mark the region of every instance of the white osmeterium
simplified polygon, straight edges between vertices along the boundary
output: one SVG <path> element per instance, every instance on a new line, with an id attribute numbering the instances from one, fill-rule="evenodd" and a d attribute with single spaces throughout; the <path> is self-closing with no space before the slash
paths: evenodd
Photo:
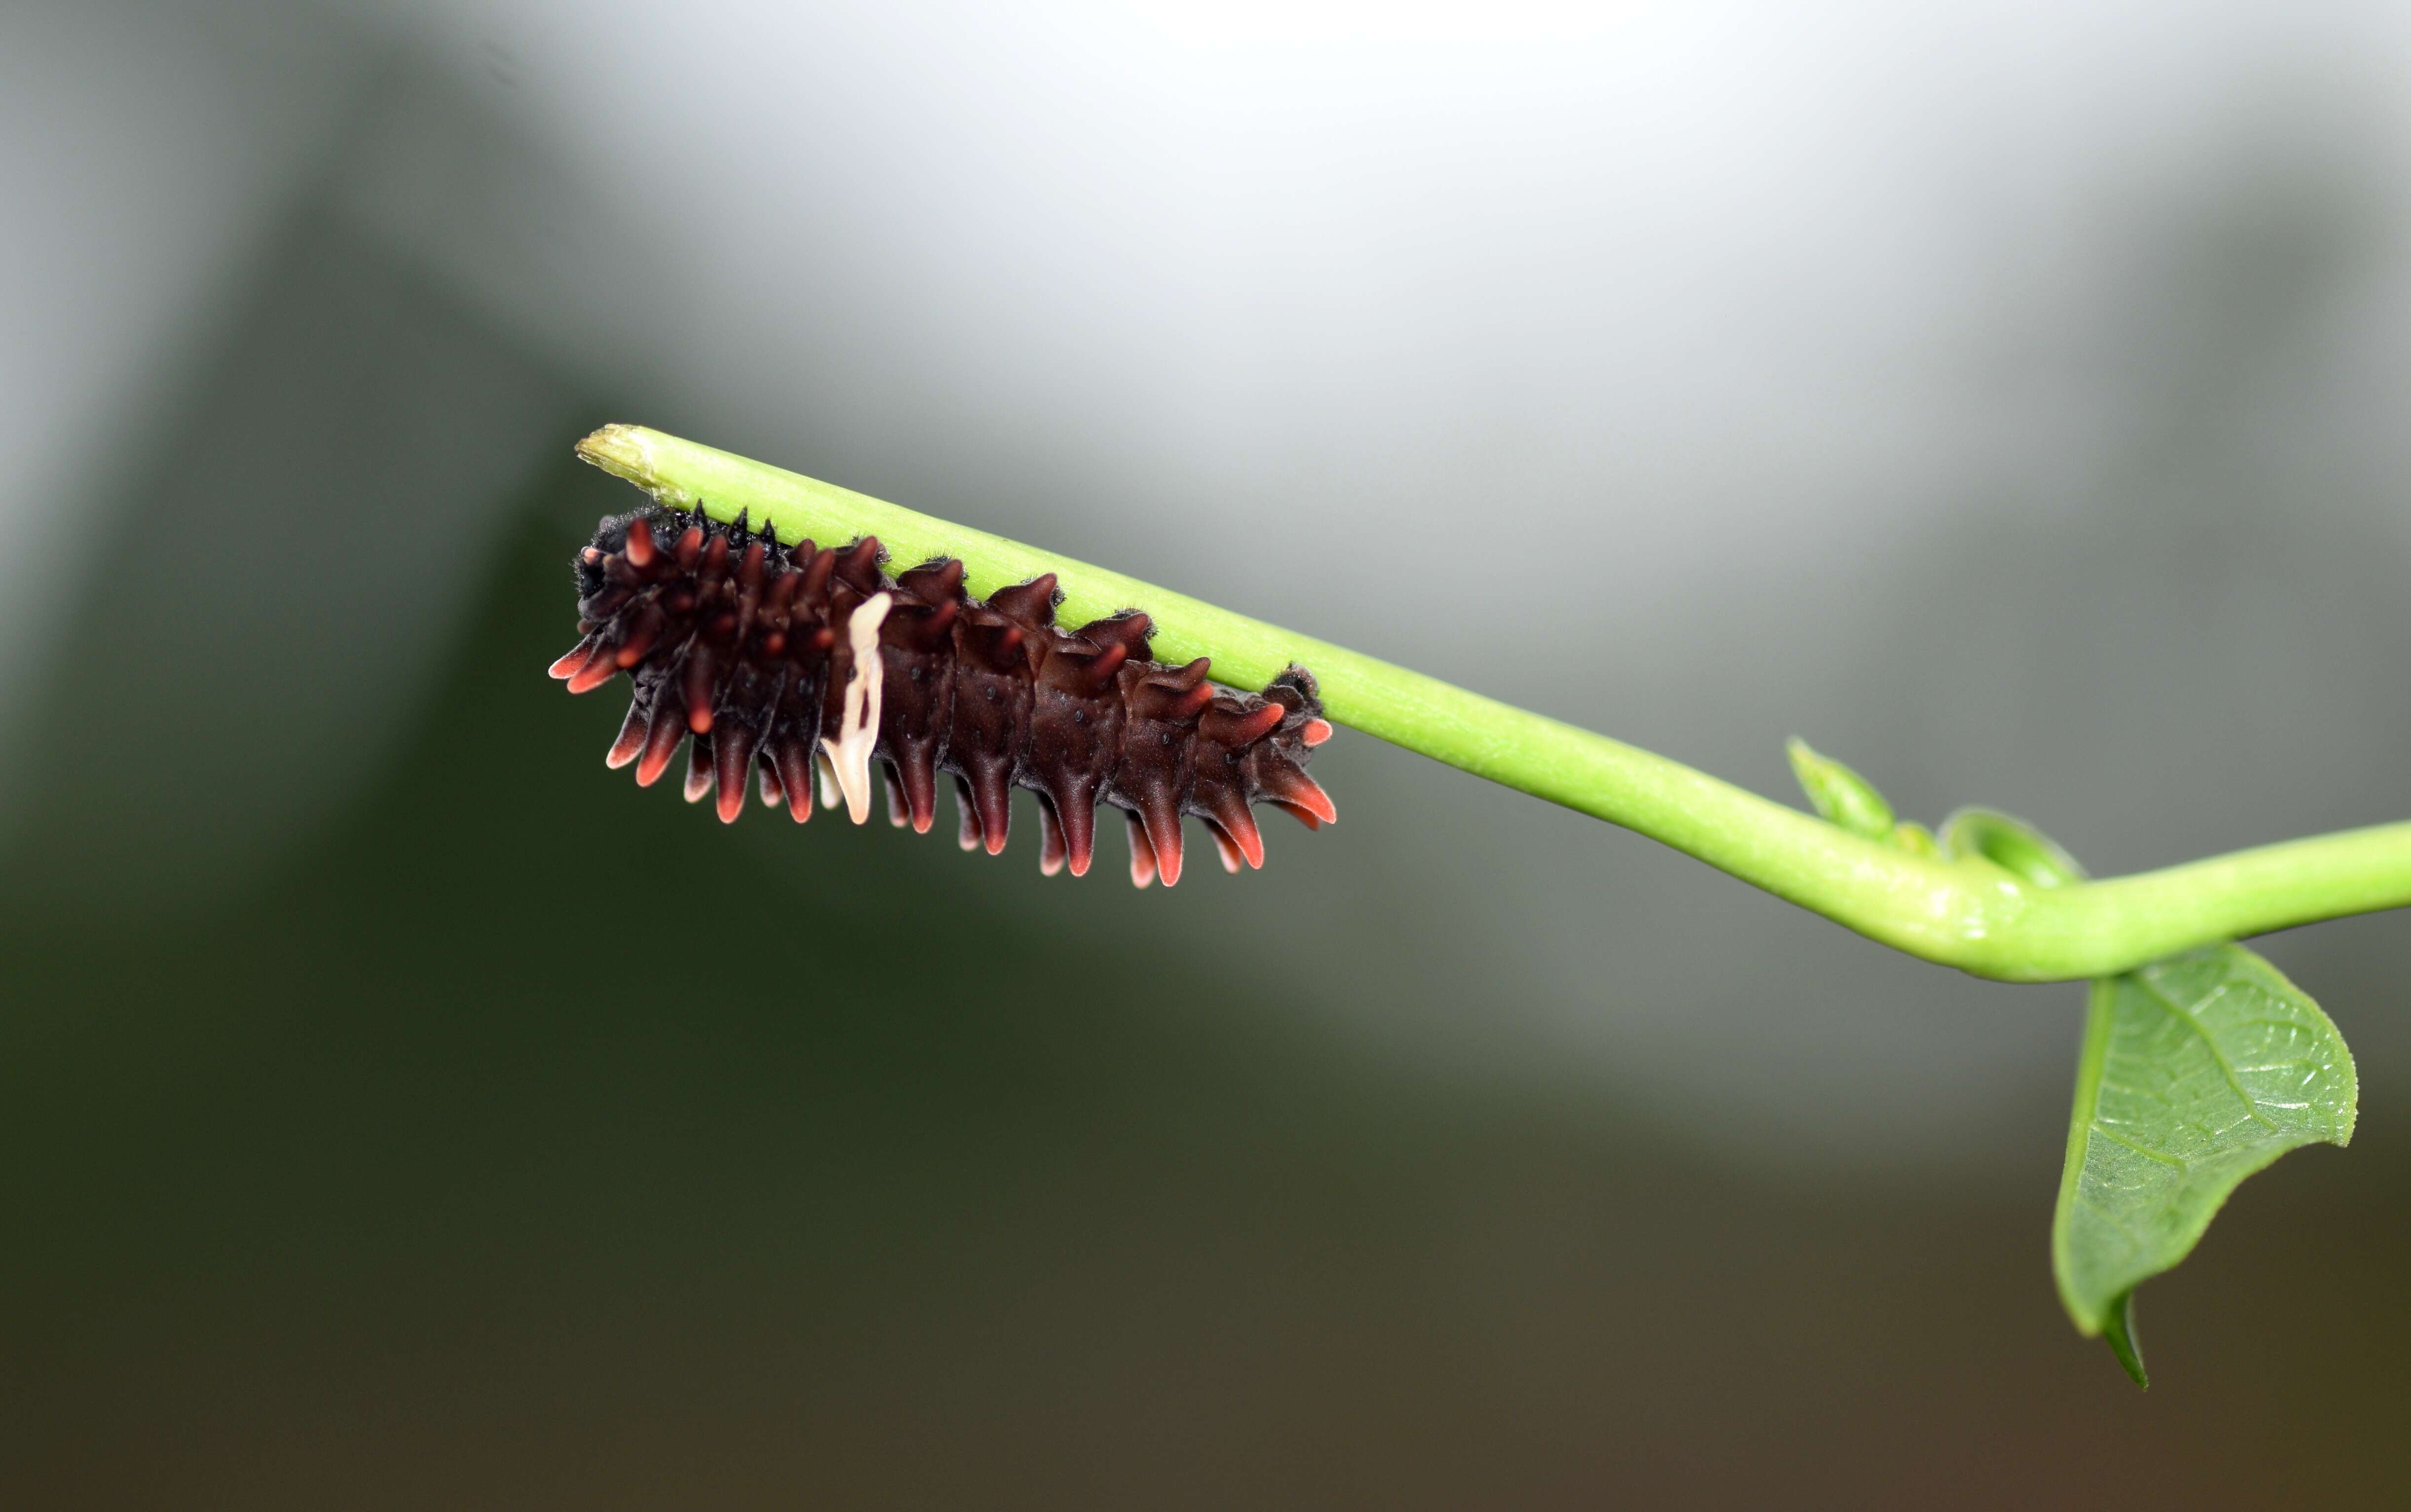
<path id="1" fill-rule="evenodd" d="M 824 738 L 822 743 L 829 763 L 825 771 L 835 778 L 852 823 L 866 823 L 870 809 L 871 786 L 869 765 L 878 736 L 884 681 L 878 633 L 894 599 L 884 591 L 867 599 L 849 618 L 847 633 L 853 662 L 844 694 L 840 731 L 836 739 Z"/>

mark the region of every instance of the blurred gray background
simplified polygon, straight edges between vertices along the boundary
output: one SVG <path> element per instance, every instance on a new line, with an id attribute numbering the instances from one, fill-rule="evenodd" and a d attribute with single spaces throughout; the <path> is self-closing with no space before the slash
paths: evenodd
<path id="1" fill-rule="evenodd" d="M 127 4 L 18 0 L 0 13 L 0 872 L 9 1009 L 0 1017 L 0 1479 L 37 1505 L 2401 1505 L 2411 1240 L 2411 927 L 2381 916 L 2268 941 L 2356 1048 L 2365 1112 L 2354 1150 L 2301 1154 L 2245 1188 L 2188 1266 L 2142 1294 L 2149 1398 L 2059 1317 L 2045 1258 L 2082 992 L 1984 984 L 1892 956 L 1644 841 L 1352 736 L 1318 759 L 1345 823 L 1272 831 L 1266 870 L 1132 895 L 1110 855 L 1087 880 L 1041 882 L 1029 825 L 1001 861 L 888 832 L 710 820 L 600 767 L 619 712 L 542 679 L 572 637 L 565 558 L 626 490 L 567 461 L 592 424 L 636 419 L 1136 574 L 1619 736 L 1789 800 L 1788 733 L 1855 763 L 1916 818 L 1982 801 L 2028 816 L 2104 873 L 2404 815 L 2411 658 L 2411 9 L 2392 4 L 1256 5 Z M 1462 606 L 1512 595 L 1520 640 L 1483 639 Z"/>

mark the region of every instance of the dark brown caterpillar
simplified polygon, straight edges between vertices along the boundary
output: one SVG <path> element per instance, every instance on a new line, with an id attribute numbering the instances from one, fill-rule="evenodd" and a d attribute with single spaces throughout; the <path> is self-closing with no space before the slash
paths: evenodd
<path id="1" fill-rule="evenodd" d="M 757 534 L 691 512 L 655 507 L 605 520 L 575 562 L 581 641 L 550 668 L 575 693 L 592 691 L 624 669 L 636 683 L 629 713 L 606 760 L 613 769 L 635 762 L 640 786 L 659 780 L 682 742 L 693 740 L 684 794 L 692 802 L 713 791 L 724 823 L 741 813 L 749 770 L 758 765 L 762 800 L 808 820 L 816 761 L 823 805 L 868 818 L 871 760 L 884 763 L 891 821 L 926 832 L 933 822 L 938 772 L 956 777 L 964 849 L 1003 850 L 1014 785 L 1033 789 L 1041 799 L 1043 873 L 1088 871 L 1099 801 L 1127 812 L 1134 885 L 1176 884 L 1181 869 L 1181 815 L 1204 819 L 1229 871 L 1262 865 L 1264 850 L 1250 805 L 1269 801 L 1314 828 L 1337 818 L 1330 799 L 1303 768 L 1330 734 L 1310 673 L 1293 665 L 1259 697 L 1209 683 L 1207 657 L 1174 668 L 1148 658 L 1149 617 L 1130 609 L 1067 633 L 1052 623 L 1058 596 L 1051 573 L 977 601 L 964 592 L 961 562 L 938 560 L 888 579 L 875 537 L 824 551 L 809 540 L 782 549 L 772 526 Z"/>

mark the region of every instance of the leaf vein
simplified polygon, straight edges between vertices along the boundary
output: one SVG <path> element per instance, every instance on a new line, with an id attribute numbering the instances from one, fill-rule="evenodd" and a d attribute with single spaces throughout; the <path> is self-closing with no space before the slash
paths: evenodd
<path id="1" fill-rule="evenodd" d="M 2258 1102 L 2243 1086 L 2233 1065 L 2210 1032 L 2147 972 L 2136 974 L 2131 979 L 2172 1016 L 2199 1036 L 2231 1090 L 2243 1103 L 2251 1117 L 2274 1132 L 2279 1126 L 2261 1112 Z M 2209 1001 L 2214 1001 L 2228 991 L 2228 984 L 2223 984 Z"/>
<path id="2" fill-rule="evenodd" d="M 2118 1133 L 2113 1129 L 2097 1121 L 2093 1125 L 2095 1132 L 2113 1142 L 2147 1159 L 2183 1172 L 2188 1170 L 2187 1162 L 2182 1158 L 2160 1152 Z"/>

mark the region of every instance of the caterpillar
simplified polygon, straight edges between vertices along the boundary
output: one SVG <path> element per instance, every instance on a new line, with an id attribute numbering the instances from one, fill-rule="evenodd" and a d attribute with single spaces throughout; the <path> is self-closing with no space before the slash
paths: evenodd
<path id="1" fill-rule="evenodd" d="M 591 692 L 626 671 L 635 686 L 627 715 L 605 759 L 650 787 L 688 743 L 687 800 L 712 796 L 723 823 L 739 817 L 753 770 L 765 805 L 810 819 L 816 776 L 821 804 L 865 823 L 871 806 L 871 763 L 882 764 L 890 822 L 926 833 L 933 824 L 939 774 L 955 778 L 963 850 L 1003 851 L 1016 785 L 1039 797 L 1042 873 L 1089 871 L 1099 802 L 1125 811 L 1133 885 L 1176 884 L 1182 869 L 1182 816 L 1203 820 L 1227 871 L 1261 867 L 1265 851 L 1251 808 L 1268 802 L 1313 829 L 1337 820 L 1331 799 L 1305 770 L 1312 751 L 1333 736 L 1310 672 L 1293 664 L 1258 696 L 1212 683 L 1206 656 L 1174 668 L 1149 657 L 1150 617 L 1131 609 L 1067 632 L 1053 622 L 1061 596 L 1050 573 L 976 600 L 965 592 L 962 562 L 937 558 L 890 578 L 875 536 L 824 550 L 808 539 L 782 547 L 775 531 L 657 506 L 606 519 L 575 559 L 579 641 L 549 668 L 573 694 Z"/>

